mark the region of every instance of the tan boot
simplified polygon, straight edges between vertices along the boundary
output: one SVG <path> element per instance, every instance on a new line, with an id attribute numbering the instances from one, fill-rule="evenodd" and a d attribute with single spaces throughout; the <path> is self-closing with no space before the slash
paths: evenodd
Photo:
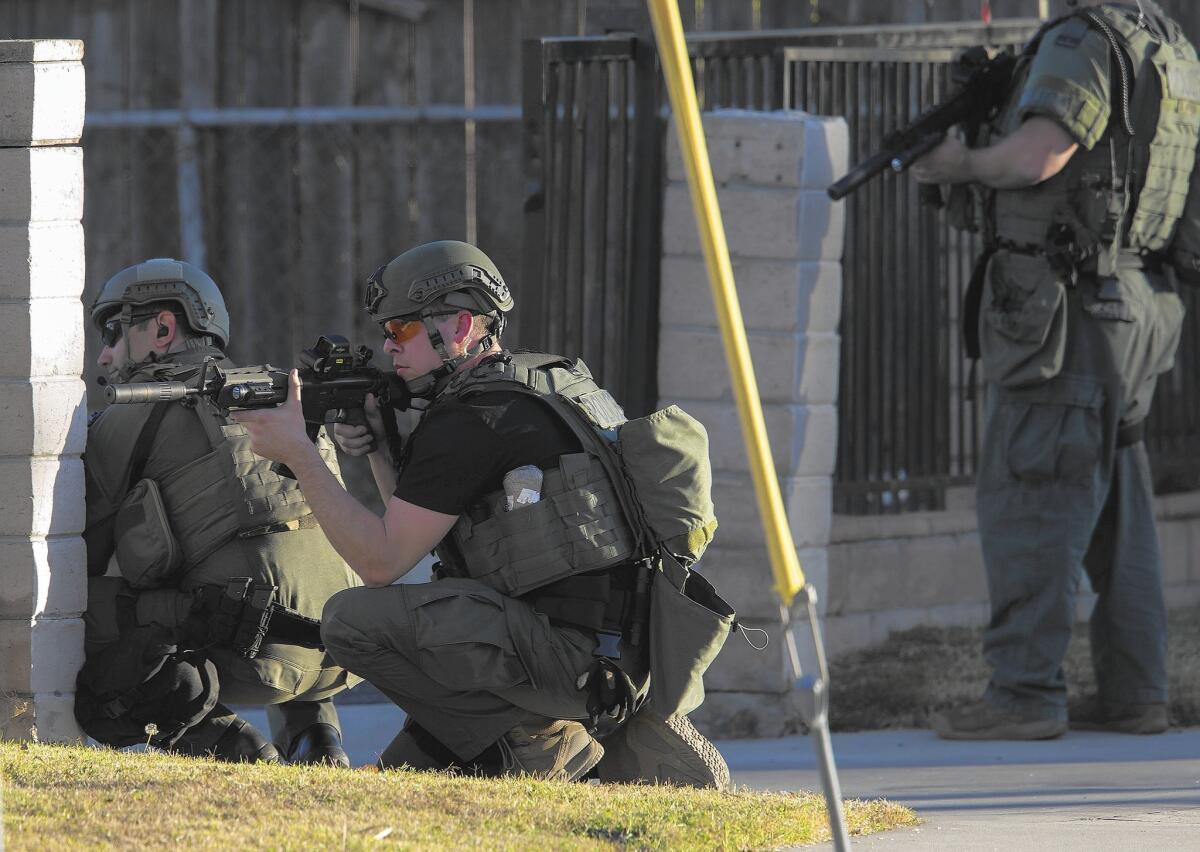
<path id="1" fill-rule="evenodd" d="M 980 700 L 957 707 L 933 717 L 933 729 L 940 738 L 954 740 L 1036 740 L 1057 738 L 1067 731 L 1067 721 L 1036 715 L 1027 715 L 1011 710 L 1000 708 L 986 701 Z"/>
<path id="2" fill-rule="evenodd" d="M 1133 734 L 1163 734 L 1169 727 L 1167 707 L 1164 703 L 1146 704 L 1109 705 L 1102 702 L 1095 696 L 1070 709 L 1069 724 L 1071 729 Z"/>
<path id="3" fill-rule="evenodd" d="M 592 738 L 581 724 L 573 721 L 553 720 L 539 727 L 536 723 L 515 726 L 498 741 L 504 765 L 502 775 L 527 775 L 546 780 L 575 781 L 583 776 L 599 763 L 604 754 L 604 748 Z"/>
<path id="4" fill-rule="evenodd" d="M 668 783 L 677 785 L 724 790 L 731 784 L 728 766 L 713 744 L 695 729 L 687 717 L 666 721 L 640 713 L 604 741 L 605 755 L 596 770 L 601 781 L 607 783 Z"/>

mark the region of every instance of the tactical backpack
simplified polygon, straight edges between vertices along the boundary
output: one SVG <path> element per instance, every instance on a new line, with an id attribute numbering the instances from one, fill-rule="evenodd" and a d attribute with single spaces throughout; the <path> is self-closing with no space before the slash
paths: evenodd
<path id="1" fill-rule="evenodd" d="M 501 390 L 525 393 L 545 403 L 579 440 L 585 452 L 561 457 L 559 467 L 546 473 L 541 501 L 510 512 L 504 511 L 501 491 L 483 498 L 493 509 L 480 518 L 464 513 L 447 538 L 455 545 L 447 550 L 464 561 L 468 574 L 509 595 L 518 596 L 563 578 L 612 566 L 640 562 L 650 570 L 649 652 L 651 680 L 648 708 L 663 718 L 684 715 L 703 701 L 702 676 L 733 628 L 734 612 L 703 576 L 690 570 L 712 540 L 717 524 L 713 510 L 707 434 L 702 425 L 675 405 L 631 421 L 608 392 L 598 387 L 583 361 L 530 352 L 507 352 L 451 379 L 441 394 L 464 399 L 483 392 Z"/>

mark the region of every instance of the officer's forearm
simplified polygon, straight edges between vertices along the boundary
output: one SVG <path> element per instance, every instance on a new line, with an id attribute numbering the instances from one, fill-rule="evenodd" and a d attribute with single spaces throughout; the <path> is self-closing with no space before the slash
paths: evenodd
<path id="1" fill-rule="evenodd" d="M 381 519 L 360 503 L 342 487 L 315 449 L 289 464 L 299 483 L 308 503 L 331 544 L 351 568 L 367 583 L 391 570 L 392 566 L 385 528 Z"/>
<path id="2" fill-rule="evenodd" d="M 368 455 L 369 464 L 382 501 L 386 504 L 396 489 L 397 473 L 390 452 L 385 448 L 381 448 Z"/>
<path id="3" fill-rule="evenodd" d="M 996 189 L 1019 189 L 1036 185 L 1058 174 L 1079 147 L 1062 128 L 1048 119 L 1035 117 L 1025 122 L 1018 130 L 994 145 L 969 151 L 965 159 L 963 180 L 980 183 Z"/>

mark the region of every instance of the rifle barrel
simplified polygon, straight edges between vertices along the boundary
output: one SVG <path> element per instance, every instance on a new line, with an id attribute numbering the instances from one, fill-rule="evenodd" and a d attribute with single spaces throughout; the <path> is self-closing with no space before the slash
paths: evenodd
<path id="1" fill-rule="evenodd" d="M 892 171 L 898 174 L 907 170 L 913 163 L 938 146 L 946 138 L 946 133 L 943 131 L 931 133 L 906 150 L 897 155 L 890 163 Z"/>

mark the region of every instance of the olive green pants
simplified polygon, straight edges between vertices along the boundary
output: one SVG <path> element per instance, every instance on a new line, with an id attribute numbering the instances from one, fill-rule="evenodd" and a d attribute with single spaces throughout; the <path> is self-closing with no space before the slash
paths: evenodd
<path id="1" fill-rule="evenodd" d="M 594 660 L 595 634 L 555 625 L 525 602 L 507 597 L 474 579 L 446 579 L 423 584 L 402 584 L 379 588 L 353 588 L 335 594 L 326 604 L 322 617 L 322 636 L 328 651 L 339 665 L 371 682 L 463 761 L 474 759 L 514 726 L 535 718 L 578 719 L 586 717 L 584 695 L 576 689 L 576 680 Z"/>
<path id="2" fill-rule="evenodd" d="M 1099 599 L 1091 616 L 1092 656 L 1102 700 L 1116 705 L 1167 701 L 1165 608 L 1160 557 L 1154 520 L 1152 482 L 1144 444 L 1118 445 L 1119 428 L 1147 416 L 1157 376 L 1172 365 L 1183 309 L 1174 293 L 1139 271 L 1122 271 L 1119 288 L 1098 308 L 1096 283 L 1083 281 L 1069 293 L 1065 306 L 1068 334 L 1060 372 L 1045 382 L 1019 387 L 988 384 L 977 510 L 992 613 L 984 640 L 984 653 L 992 671 L 987 697 L 993 703 L 1052 718 L 1066 718 L 1066 689 L 1062 665 L 1071 634 L 1082 570 L 1086 570 Z"/>

